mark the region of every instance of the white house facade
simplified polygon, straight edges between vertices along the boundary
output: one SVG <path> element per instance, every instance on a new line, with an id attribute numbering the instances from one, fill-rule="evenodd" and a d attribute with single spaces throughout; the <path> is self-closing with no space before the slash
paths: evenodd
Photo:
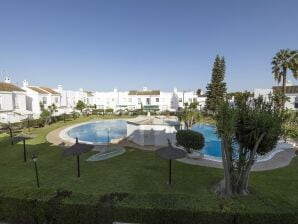
<path id="1" fill-rule="evenodd" d="M 176 88 L 172 92 L 168 92 L 157 90 L 150 90 L 145 87 L 141 90 L 119 91 L 115 89 L 109 92 L 95 92 L 95 103 L 98 109 L 114 109 L 115 111 L 120 110 L 128 110 L 128 111 L 141 109 L 149 111 L 149 110 L 154 111 L 176 111 L 180 108 L 184 107 L 185 103 L 189 104 L 195 101 L 199 103 L 199 109 L 203 109 L 205 105 L 205 101 L 206 97 L 203 95 L 198 97 L 195 92 L 191 91 L 188 92 L 184 91 L 179 92 Z"/>
<path id="2" fill-rule="evenodd" d="M 10 79 L 6 77 L 4 82 L 0 82 L 0 122 L 5 123 L 12 122 L 10 123 L 19 122 L 27 118 L 31 113 L 26 110 L 26 96 L 25 91 L 18 87 L 18 86 L 11 84 L 11 83 Z"/>
<path id="3" fill-rule="evenodd" d="M 289 100 L 285 103 L 285 107 L 288 109 L 294 110 L 298 110 L 298 86 L 296 85 L 292 85 L 292 82 L 288 81 L 286 84 L 286 89 L 285 94 L 288 99 Z M 255 89 L 254 92 L 254 97 L 262 96 L 266 99 L 272 95 L 277 92 L 282 92 L 282 86 L 275 86 L 271 88 L 273 89 Z"/>
<path id="4" fill-rule="evenodd" d="M 33 115 L 34 118 L 38 119 L 41 112 L 40 103 L 46 108 L 54 104 L 56 105 L 57 109 L 54 115 L 59 115 L 65 113 L 71 113 L 75 108 L 78 101 L 82 101 L 88 106 L 96 107 L 98 109 L 112 109 L 115 111 L 132 111 L 136 110 L 151 111 L 167 111 L 174 112 L 184 107 L 187 102 L 189 104 L 195 101 L 199 103 L 198 109 L 204 109 L 206 97 L 203 95 L 197 96 L 195 91 L 178 91 L 176 88 L 172 91 L 151 90 L 144 86 L 141 90 L 119 91 L 116 89 L 109 91 L 100 91 L 94 92 L 83 90 L 81 87 L 78 91 L 70 90 L 64 90 L 62 85 L 58 85 L 56 89 L 43 86 L 37 86 L 29 85 L 28 81 L 24 80 L 21 88 L 11 83 L 9 78 L 5 78 L 5 82 L 0 82 L 0 118 L 4 121 L 15 119 L 19 114 L 18 120 L 22 119 L 26 115 Z"/>
<path id="5" fill-rule="evenodd" d="M 26 109 L 33 112 L 35 118 L 38 118 L 41 112 L 40 103 L 42 103 L 43 104 L 45 108 L 54 104 L 55 104 L 57 108 L 61 108 L 61 97 L 60 93 L 48 87 L 33 86 L 29 86 L 29 83 L 25 80 L 24 79 L 22 89 L 27 92 L 26 93 Z"/>

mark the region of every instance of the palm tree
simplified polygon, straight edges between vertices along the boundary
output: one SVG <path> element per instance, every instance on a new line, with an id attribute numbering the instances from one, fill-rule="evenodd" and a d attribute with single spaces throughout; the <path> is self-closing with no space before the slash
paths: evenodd
<path id="1" fill-rule="evenodd" d="M 286 91 L 287 71 L 289 69 L 293 72 L 293 76 L 296 80 L 298 77 L 298 51 L 292 51 L 289 49 L 283 49 L 276 53 L 276 54 L 273 58 L 271 63 L 273 67 L 272 68 L 272 72 L 274 75 L 275 80 L 279 83 L 282 81 L 282 92 L 285 96 Z M 282 104 L 284 108 L 285 103 L 285 100 L 284 99 Z"/>

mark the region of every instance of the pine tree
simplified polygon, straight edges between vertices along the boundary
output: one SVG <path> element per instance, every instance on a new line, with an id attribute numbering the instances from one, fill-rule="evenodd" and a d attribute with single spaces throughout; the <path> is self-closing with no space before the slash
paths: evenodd
<path id="1" fill-rule="evenodd" d="M 220 57 L 218 54 L 215 59 L 212 71 L 212 74 L 211 83 L 207 84 L 206 90 L 207 88 L 206 96 L 207 94 L 207 96 L 205 108 L 205 111 L 214 115 L 217 109 L 217 107 L 224 99 L 226 92 L 226 83 L 224 82 L 225 70 L 225 61 L 224 57 Z"/>

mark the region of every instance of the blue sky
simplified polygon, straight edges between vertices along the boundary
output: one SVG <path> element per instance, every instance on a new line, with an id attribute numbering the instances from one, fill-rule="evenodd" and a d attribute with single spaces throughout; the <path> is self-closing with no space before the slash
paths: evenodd
<path id="1" fill-rule="evenodd" d="M 185 90 L 200 88 L 204 90 L 211 77 L 211 71 L 215 54 L 225 55 L 227 67 L 226 78 L 229 91 L 248 90 L 258 87 L 269 87 L 274 85 L 270 62 L 275 53 L 282 48 L 298 49 L 298 0 L 291 0 L 242 0 L 209 0 L 204 1 L 194 0 L 116 0 L 96 1 L 54 0 L 48 1 L 0 0 L 0 78 L 9 75 L 13 82 L 21 84 L 22 80 L 27 79 L 31 85 L 45 85 L 53 87 L 61 84 L 67 89 L 109 90 L 115 87 L 122 90 L 138 89 L 144 86 L 154 89 L 171 90 L 175 87 Z"/>

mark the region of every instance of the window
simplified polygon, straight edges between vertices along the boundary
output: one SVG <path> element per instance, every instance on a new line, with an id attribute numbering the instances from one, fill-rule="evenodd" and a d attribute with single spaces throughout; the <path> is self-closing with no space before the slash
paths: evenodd
<path id="1" fill-rule="evenodd" d="M 42 103 L 45 104 L 47 104 L 47 97 L 43 97 L 42 99 Z"/>
<path id="2" fill-rule="evenodd" d="M 149 105 L 150 103 L 150 98 L 146 98 L 146 104 Z"/>
<path id="3" fill-rule="evenodd" d="M 159 102 L 159 98 L 156 98 L 156 102 Z"/>
<path id="4" fill-rule="evenodd" d="M 15 99 L 15 109 L 19 109 L 19 98 L 16 94 Z"/>
<path id="5" fill-rule="evenodd" d="M 141 104 L 141 98 L 138 98 L 138 104 Z"/>
<path id="6" fill-rule="evenodd" d="M 58 97 L 55 97 L 55 103 L 58 103 L 59 100 Z"/>
<path id="7" fill-rule="evenodd" d="M 1 95 L 0 98 L 0 111 L 3 107 L 3 99 Z"/>
<path id="8" fill-rule="evenodd" d="M 132 102 L 132 98 L 128 98 L 128 102 L 132 103 L 130 102 Z"/>
<path id="9" fill-rule="evenodd" d="M 297 110 L 298 108 L 298 97 L 295 97 L 295 101 L 294 106 Z"/>
<path id="10" fill-rule="evenodd" d="M 179 98 L 179 102 L 182 102 L 182 98 Z"/>

